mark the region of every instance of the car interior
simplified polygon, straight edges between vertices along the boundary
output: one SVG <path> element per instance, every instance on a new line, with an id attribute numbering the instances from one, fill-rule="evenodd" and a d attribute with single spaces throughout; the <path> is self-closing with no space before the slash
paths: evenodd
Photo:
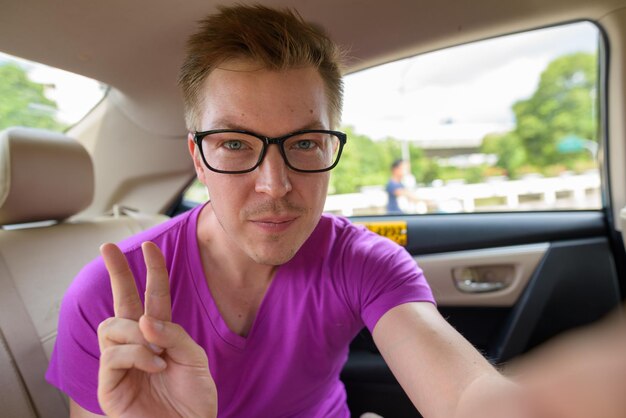
<path id="1" fill-rule="evenodd" d="M 29 0 L 4 2 L 0 16 L 0 52 L 93 79 L 107 87 L 102 98 L 85 116 L 60 132 L 35 126 L 9 126 L 0 133 L 0 412 L 5 417 L 59 417 L 69 415 L 68 399 L 43 379 L 56 336 L 59 307 L 65 291 L 82 266 L 97 256 L 100 243 L 115 242 L 159 223 L 195 205 L 186 193 L 196 177 L 188 154 L 182 102 L 176 81 L 187 38 L 194 30 L 199 19 L 232 1 L 188 1 L 182 4 L 165 1 L 102 2 Z M 626 291 L 626 256 L 622 235 L 626 219 L 626 121 L 626 0 L 525 0 L 517 2 L 392 0 L 384 3 L 374 0 L 334 1 L 274 0 L 260 2 L 269 6 L 295 8 L 305 19 L 322 25 L 347 52 L 346 76 L 393 61 L 498 37 L 580 22 L 589 22 L 599 30 L 597 97 L 599 194 L 598 208 L 580 210 L 460 211 L 455 213 L 393 214 L 346 212 L 350 219 L 401 242 L 424 270 L 443 316 L 495 365 L 502 366 L 569 329 L 595 322 L 620 306 Z M 354 339 L 342 376 L 353 417 L 371 411 L 386 417 L 419 417 L 377 350 L 367 330 Z M 344 153 L 350 153 L 350 135 Z"/>

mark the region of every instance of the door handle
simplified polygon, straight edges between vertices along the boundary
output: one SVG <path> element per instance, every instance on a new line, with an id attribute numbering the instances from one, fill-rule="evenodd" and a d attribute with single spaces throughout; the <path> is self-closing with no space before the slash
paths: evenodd
<path id="1" fill-rule="evenodd" d="M 480 293 L 491 292 L 503 289 L 505 286 L 505 284 L 500 282 L 480 282 L 472 280 L 466 280 L 462 281 L 457 281 L 456 284 L 458 289 L 463 292 L 468 293 Z"/>
<path id="2" fill-rule="evenodd" d="M 467 293 L 482 293 L 493 292 L 505 289 L 512 283 L 515 270 L 513 265 L 491 265 L 487 266 L 473 266 L 457 267 L 452 270 L 452 274 L 455 285 L 460 292 Z"/>

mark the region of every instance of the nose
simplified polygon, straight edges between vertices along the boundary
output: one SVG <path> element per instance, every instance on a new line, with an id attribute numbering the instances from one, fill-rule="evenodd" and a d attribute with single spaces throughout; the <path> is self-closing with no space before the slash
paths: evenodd
<path id="1" fill-rule="evenodd" d="M 267 150 L 266 154 L 262 163 L 257 169 L 258 172 L 255 187 L 256 193 L 263 193 L 273 198 L 280 198 L 284 196 L 292 190 L 292 186 L 289 179 L 289 171 L 277 145 L 270 145 Z"/>

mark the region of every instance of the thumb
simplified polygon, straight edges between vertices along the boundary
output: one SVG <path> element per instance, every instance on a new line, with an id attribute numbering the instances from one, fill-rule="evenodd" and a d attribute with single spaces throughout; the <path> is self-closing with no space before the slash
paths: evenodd
<path id="1" fill-rule="evenodd" d="M 144 314 L 139 321 L 139 327 L 146 340 L 153 345 L 166 350 L 168 356 L 177 363 L 187 366 L 208 368 L 208 360 L 204 349 L 197 344 L 181 326 L 172 322 L 162 321 Z"/>

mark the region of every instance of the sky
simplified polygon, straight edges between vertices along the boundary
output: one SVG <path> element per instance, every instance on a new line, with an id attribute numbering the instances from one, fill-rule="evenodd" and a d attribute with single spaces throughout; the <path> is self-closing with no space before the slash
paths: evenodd
<path id="1" fill-rule="evenodd" d="M 541 71 L 557 56 L 576 51 L 596 51 L 599 31 L 590 23 L 577 23 L 570 25 L 545 29 L 484 41 L 425 54 L 349 75 L 345 78 L 345 95 L 343 124 L 355 127 L 356 131 L 377 139 L 391 136 L 400 139 L 439 140 L 454 137 L 482 138 L 487 132 L 508 130 L 514 125 L 514 116 L 510 108 L 513 102 L 531 96 L 537 85 Z M 26 68 L 32 81 L 55 86 L 47 90 L 47 95 L 59 105 L 58 118 L 66 123 L 75 123 L 103 96 L 103 87 L 100 83 L 68 72 L 18 60 Z M 0 63 L 9 57 L 0 53 Z"/>
<path id="2" fill-rule="evenodd" d="M 435 140 L 453 137 L 481 138 L 488 132 L 506 131 L 514 127 L 514 116 L 511 107 L 514 102 L 530 97 L 538 85 L 540 74 L 555 57 L 578 51 L 596 52 L 598 43 L 598 31 L 592 23 L 583 22 L 575 24 L 502 37 L 425 54 L 346 76 L 343 124 L 353 126 L 357 132 L 378 139 L 388 137 L 413 140 Z"/>

